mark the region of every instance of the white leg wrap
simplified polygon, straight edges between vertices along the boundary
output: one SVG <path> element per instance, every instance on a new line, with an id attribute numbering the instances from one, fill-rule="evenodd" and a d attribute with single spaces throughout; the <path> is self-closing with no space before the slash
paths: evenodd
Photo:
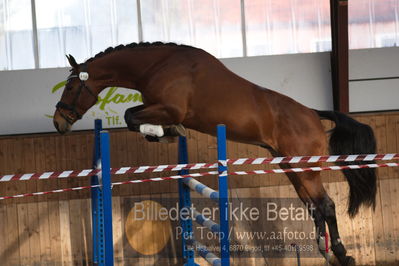
<path id="1" fill-rule="evenodd" d="M 319 249 L 322 253 L 322 254 L 325 258 L 327 262 L 331 262 L 332 255 L 331 253 L 330 246 L 331 246 L 329 242 L 329 248 L 328 252 L 326 252 L 325 237 L 320 236 L 319 240 L 318 241 L 318 245 Z"/>
<path id="2" fill-rule="evenodd" d="M 162 126 L 158 125 L 147 124 L 144 124 L 140 125 L 140 132 L 145 135 L 148 135 L 156 137 L 161 137 L 165 134 L 164 133 Z"/>
<path id="3" fill-rule="evenodd" d="M 319 250 L 326 251 L 325 238 L 326 237 L 320 236 L 318 240 L 318 244 Z"/>

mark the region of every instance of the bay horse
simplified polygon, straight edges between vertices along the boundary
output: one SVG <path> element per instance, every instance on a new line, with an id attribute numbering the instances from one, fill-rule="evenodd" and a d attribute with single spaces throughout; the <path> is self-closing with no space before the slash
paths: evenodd
<path id="1" fill-rule="evenodd" d="M 61 134 L 70 131 L 72 124 L 82 117 L 89 108 L 96 104 L 98 95 L 106 87 L 120 87 L 136 89 L 142 93 L 143 105 L 126 110 L 125 120 L 130 130 L 143 131 L 142 125 L 155 125 L 156 129 L 147 131 L 150 140 L 155 141 L 165 136 L 184 135 L 184 127 L 215 136 L 217 124 L 225 124 L 227 128 L 227 137 L 231 140 L 261 146 L 271 151 L 273 155 L 284 156 L 335 154 L 366 154 L 375 153 L 376 147 L 375 139 L 372 129 L 367 125 L 358 122 L 343 113 L 332 111 L 319 111 L 310 109 L 290 98 L 274 91 L 259 86 L 234 74 L 213 56 L 201 49 L 183 45 L 156 42 L 125 45 L 109 48 L 79 65 L 71 55 L 67 56 L 72 69 L 61 98 L 56 107 L 53 121 L 56 128 Z M 316 210 L 311 212 L 316 226 L 320 252 L 327 258 L 323 246 L 327 223 L 329 229 L 335 261 L 342 265 L 355 265 L 354 259 L 346 254 L 346 250 L 339 236 L 334 203 L 324 189 L 319 172 L 308 172 L 304 173 L 290 173 L 288 176 L 300 198 L 308 206 L 315 206 Z M 356 215 L 361 205 L 375 206 L 376 188 L 376 177 L 374 169 L 344 170 L 350 189 L 348 213 L 352 217 Z M 320 119 L 327 119 L 335 122 L 335 126 L 327 135 L 321 123 Z M 320 162 L 312 165 L 319 166 Z"/>

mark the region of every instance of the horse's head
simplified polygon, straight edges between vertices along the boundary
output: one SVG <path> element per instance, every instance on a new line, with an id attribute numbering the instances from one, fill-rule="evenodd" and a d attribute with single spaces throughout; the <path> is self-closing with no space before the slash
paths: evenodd
<path id="1" fill-rule="evenodd" d="M 69 55 L 67 58 L 71 66 L 72 66 L 71 73 L 68 77 L 61 99 L 57 104 L 53 120 L 54 125 L 58 132 L 62 134 L 70 131 L 71 127 L 77 120 L 81 119 L 84 113 L 97 102 L 98 96 L 100 89 L 94 78 L 90 75 L 90 71 L 86 63 L 78 64 L 77 63 L 73 56 Z"/>

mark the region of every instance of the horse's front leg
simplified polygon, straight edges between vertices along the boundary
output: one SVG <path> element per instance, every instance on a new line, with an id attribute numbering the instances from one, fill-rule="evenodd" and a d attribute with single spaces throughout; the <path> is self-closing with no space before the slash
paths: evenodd
<path id="1" fill-rule="evenodd" d="M 138 114 L 136 113 L 145 109 L 145 105 L 138 105 L 140 106 L 133 107 L 126 110 L 125 113 L 124 118 L 129 130 L 131 131 L 140 132 L 139 128 L 140 128 L 141 121 L 140 121 L 135 118 L 135 114 Z"/>
<path id="2" fill-rule="evenodd" d="M 184 115 L 178 108 L 171 106 L 167 106 L 159 104 L 155 104 L 153 105 L 145 106 L 143 105 L 127 109 L 125 113 L 125 122 L 127 123 L 129 130 L 143 133 L 148 141 L 159 141 L 159 138 L 181 136 L 185 136 L 185 128 L 180 124 L 184 117 Z"/>

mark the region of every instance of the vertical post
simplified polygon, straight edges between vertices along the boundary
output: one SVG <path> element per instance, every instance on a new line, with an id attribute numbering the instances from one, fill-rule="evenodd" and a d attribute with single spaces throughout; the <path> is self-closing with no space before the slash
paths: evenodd
<path id="1" fill-rule="evenodd" d="M 91 188 L 91 197 L 92 225 L 92 240 L 93 256 L 92 260 L 94 265 L 104 265 L 104 249 L 105 243 L 104 239 L 101 234 L 103 231 L 103 207 L 102 192 L 99 187 Z M 93 163 L 93 168 L 96 169 L 98 165 L 99 161 L 101 157 L 100 146 L 100 132 L 102 129 L 102 122 L 100 119 L 96 119 L 95 122 L 94 140 Z M 94 186 L 99 185 L 99 179 L 97 175 L 91 177 L 91 185 Z"/>
<path id="2" fill-rule="evenodd" d="M 228 177 L 227 173 L 226 148 L 226 129 L 225 125 L 218 125 L 217 128 L 218 157 L 219 184 L 219 202 L 220 224 L 220 232 L 219 236 L 220 240 L 221 256 L 221 264 L 224 266 L 230 265 L 229 238 L 229 232 L 228 193 Z"/>
<path id="3" fill-rule="evenodd" d="M 185 261 L 184 265 L 189 266 L 197 265 L 194 261 L 194 251 L 191 247 L 190 249 L 187 247 L 193 235 L 192 223 L 192 219 L 180 219 L 180 225 L 182 229 L 182 255 Z M 184 184 L 183 180 L 179 178 L 178 182 L 179 192 L 179 214 L 182 208 L 191 208 L 191 203 L 190 188 Z M 187 164 L 188 162 L 187 142 L 185 137 L 180 136 L 178 146 L 178 164 Z M 189 173 L 189 171 L 185 169 L 179 171 L 179 175 L 184 175 Z"/>
<path id="4" fill-rule="evenodd" d="M 348 44 L 348 0 L 330 0 L 331 28 L 332 40 L 331 63 L 331 67 L 333 91 L 334 109 L 343 112 L 349 112 L 349 76 L 348 55 L 349 51 Z"/>
<path id="5" fill-rule="evenodd" d="M 110 161 L 110 146 L 109 133 L 106 131 L 101 131 L 100 135 L 101 147 L 101 158 L 102 180 L 102 192 L 103 196 L 104 218 L 104 231 L 103 231 L 105 238 L 105 266 L 112 266 L 114 263 L 113 245 L 112 218 L 112 189 L 111 184 Z"/>

